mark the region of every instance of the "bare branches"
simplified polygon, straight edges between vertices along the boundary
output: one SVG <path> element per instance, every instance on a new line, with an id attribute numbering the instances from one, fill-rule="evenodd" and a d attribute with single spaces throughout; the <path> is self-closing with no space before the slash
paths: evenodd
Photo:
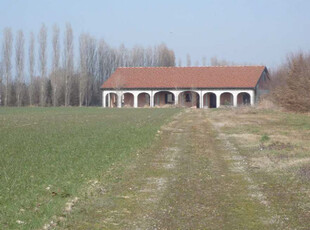
<path id="1" fill-rule="evenodd" d="M 15 64 L 16 68 L 16 79 L 17 83 L 16 88 L 17 102 L 17 106 L 21 106 L 22 102 L 22 95 L 24 80 L 24 35 L 22 31 L 20 30 L 19 30 L 16 37 L 16 44 L 15 48 L 16 54 Z"/>
<path id="2" fill-rule="evenodd" d="M 35 57 L 35 38 L 33 33 L 31 32 L 30 36 L 30 40 L 28 53 L 29 67 L 29 75 L 30 79 L 29 90 L 29 103 L 31 106 L 34 105 L 34 98 L 33 100 L 34 93 L 33 95 L 34 87 L 34 75 Z"/>
<path id="3" fill-rule="evenodd" d="M 40 31 L 38 40 L 39 44 L 39 64 L 41 76 L 40 75 L 41 79 L 40 98 L 40 104 L 41 106 L 45 106 L 46 104 L 46 87 L 45 87 L 47 72 L 47 30 L 44 24 L 43 24 Z"/>
<path id="4" fill-rule="evenodd" d="M 110 47 L 103 39 L 98 40 L 88 34 L 82 34 L 79 38 L 79 59 L 75 60 L 74 57 L 74 40 L 73 31 L 71 25 L 67 23 L 62 44 L 60 41 L 60 30 L 58 26 L 54 25 L 49 48 L 48 43 L 47 28 L 43 23 L 35 41 L 35 35 L 30 32 L 29 43 L 25 46 L 25 39 L 23 31 L 18 31 L 16 35 L 14 55 L 15 59 L 14 74 L 16 73 L 16 78 L 12 80 L 12 46 L 13 38 L 11 29 L 6 28 L 4 32 L 0 65 L 0 104 L 9 105 L 25 105 L 56 106 L 63 105 L 67 106 L 74 105 L 86 106 L 93 105 L 100 105 L 102 100 L 100 88 L 103 82 L 108 79 L 113 72 L 119 67 L 143 66 L 175 66 L 175 56 L 173 50 L 169 49 L 164 43 L 157 46 L 145 48 L 137 45 L 131 49 L 122 44 L 117 48 Z M 51 60 L 48 59 L 48 52 L 51 47 Z M 24 69 L 24 63 L 27 58 L 27 72 Z M 74 64 L 76 60 L 79 66 L 75 69 Z M 118 87 L 123 87 L 123 83 L 119 82 Z M 28 53 L 25 59 L 25 47 Z M 62 58 L 62 64 L 59 63 Z M 1 97 L 3 94 L 4 100 Z M 36 58 L 36 51 L 38 55 Z M 48 67 L 51 66 L 50 71 Z"/>
<path id="5" fill-rule="evenodd" d="M 12 50 L 12 46 L 13 38 L 12 33 L 10 28 L 5 28 L 4 31 L 4 37 L 2 51 L 3 49 L 3 54 L 4 70 L 5 84 L 4 105 L 7 106 L 8 106 L 10 99 L 11 78 L 11 70 L 12 66 L 11 64 Z"/>
<path id="6" fill-rule="evenodd" d="M 73 31 L 71 25 L 72 24 L 67 23 L 66 28 L 65 38 L 64 43 L 64 61 L 65 67 L 64 65 L 65 73 L 65 106 L 69 106 L 70 104 L 70 97 L 72 80 L 74 69 L 73 49 Z"/>
<path id="7" fill-rule="evenodd" d="M 303 112 L 310 112 L 310 90 L 309 92 L 310 84 L 310 55 L 306 55 L 302 53 L 298 53 L 289 57 L 287 62 L 271 75 L 272 79 L 272 91 L 271 96 L 274 101 L 281 106 L 287 109 L 292 111 Z"/>
<path id="8" fill-rule="evenodd" d="M 51 77 L 52 95 L 53 106 L 57 106 L 58 104 L 59 91 L 60 79 L 59 75 L 60 75 L 59 71 L 60 53 L 60 48 L 59 33 L 60 35 L 59 29 L 57 25 L 54 25 L 53 30 L 53 37 L 52 41 L 53 49 L 53 60 Z"/>
<path id="9" fill-rule="evenodd" d="M 188 53 L 186 57 L 187 63 L 187 67 L 190 67 L 191 65 L 191 58 L 189 54 Z"/>

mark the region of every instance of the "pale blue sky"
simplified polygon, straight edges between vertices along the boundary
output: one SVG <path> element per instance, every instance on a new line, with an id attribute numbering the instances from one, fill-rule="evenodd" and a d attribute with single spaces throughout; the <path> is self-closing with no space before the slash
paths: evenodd
<path id="1" fill-rule="evenodd" d="M 104 38 L 111 46 L 118 46 L 123 42 L 127 48 L 137 44 L 145 46 L 153 45 L 164 42 L 175 51 L 177 59 L 181 57 L 184 65 L 187 52 L 191 55 L 193 65 L 197 60 L 201 63 L 203 55 L 208 59 L 214 56 L 241 64 L 263 64 L 269 67 L 274 67 L 283 62 L 288 53 L 302 50 L 309 51 L 310 47 L 310 0 L 304 0 L 193 0 L 189 1 L 181 0 L 109 0 L 0 0 L 0 41 L 2 41 L 2 31 L 7 26 L 12 28 L 14 33 L 19 29 L 23 29 L 28 38 L 30 31 L 37 33 L 42 23 L 47 24 L 50 40 L 53 24 L 57 23 L 63 29 L 66 22 L 71 22 L 76 38 L 82 32 L 88 32 L 97 38 Z"/>

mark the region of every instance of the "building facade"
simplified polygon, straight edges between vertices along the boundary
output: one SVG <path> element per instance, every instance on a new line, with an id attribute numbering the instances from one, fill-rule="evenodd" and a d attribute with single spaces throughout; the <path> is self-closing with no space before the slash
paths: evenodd
<path id="1" fill-rule="evenodd" d="M 141 107 L 158 107 L 173 106 L 203 108 L 217 108 L 221 106 L 231 106 L 254 105 L 263 94 L 267 93 L 269 78 L 267 69 L 263 66 L 231 66 L 229 67 L 132 67 L 118 68 L 102 86 L 102 95 L 103 107 L 132 107 L 136 108 Z"/>

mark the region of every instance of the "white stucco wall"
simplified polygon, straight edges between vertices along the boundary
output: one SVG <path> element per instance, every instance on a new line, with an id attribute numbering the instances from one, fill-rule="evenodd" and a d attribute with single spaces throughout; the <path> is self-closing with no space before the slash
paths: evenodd
<path id="1" fill-rule="evenodd" d="M 237 106 L 237 97 L 239 93 L 248 93 L 250 96 L 250 104 L 254 106 L 254 102 L 255 96 L 254 89 L 248 89 L 244 90 L 236 89 L 226 89 L 228 90 L 223 89 L 205 90 L 183 89 L 181 90 L 104 90 L 102 91 L 102 95 L 103 107 L 111 107 L 109 98 L 108 101 L 108 106 L 106 103 L 106 95 L 110 95 L 110 93 L 115 93 L 118 97 L 117 101 L 118 99 L 117 107 L 121 107 L 121 103 L 122 95 L 126 93 L 130 93 L 133 94 L 134 98 L 134 107 L 137 108 L 138 106 L 138 95 L 142 93 L 146 93 L 149 94 L 150 98 L 150 107 L 154 107 L 154 95 L 158 92 L 170 92 L 174 94 L 175 100 L 175 102 L 176 106 L 179 102 L 178 103 L 179 94 L 186 91 L 190 91 L 195 92 L 199 95 L 200 101 L 199 109 L 200 108 L 202 108 L 204 104 L 204 95 L 207 93 L 214 93 L 216 96 L 216 106 L 220 108 L 220 98 L 221 94 L 226 93 L 231 93 L 233 96 L 233 106 Z"/>

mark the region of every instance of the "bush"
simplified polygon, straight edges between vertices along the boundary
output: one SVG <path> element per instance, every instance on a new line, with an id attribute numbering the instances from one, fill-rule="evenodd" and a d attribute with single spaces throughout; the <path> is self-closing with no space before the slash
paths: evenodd
<path id="1" fill-rule="evenodd" d="M 292 55 L 285 64 L 278 69 L 272 76 L 272 85 L 271 96 L 273 101 L 277 104 L 286 109 L 291 111 L 304 112 L 310 112 L 310 55 L 301 54 Z"/>

